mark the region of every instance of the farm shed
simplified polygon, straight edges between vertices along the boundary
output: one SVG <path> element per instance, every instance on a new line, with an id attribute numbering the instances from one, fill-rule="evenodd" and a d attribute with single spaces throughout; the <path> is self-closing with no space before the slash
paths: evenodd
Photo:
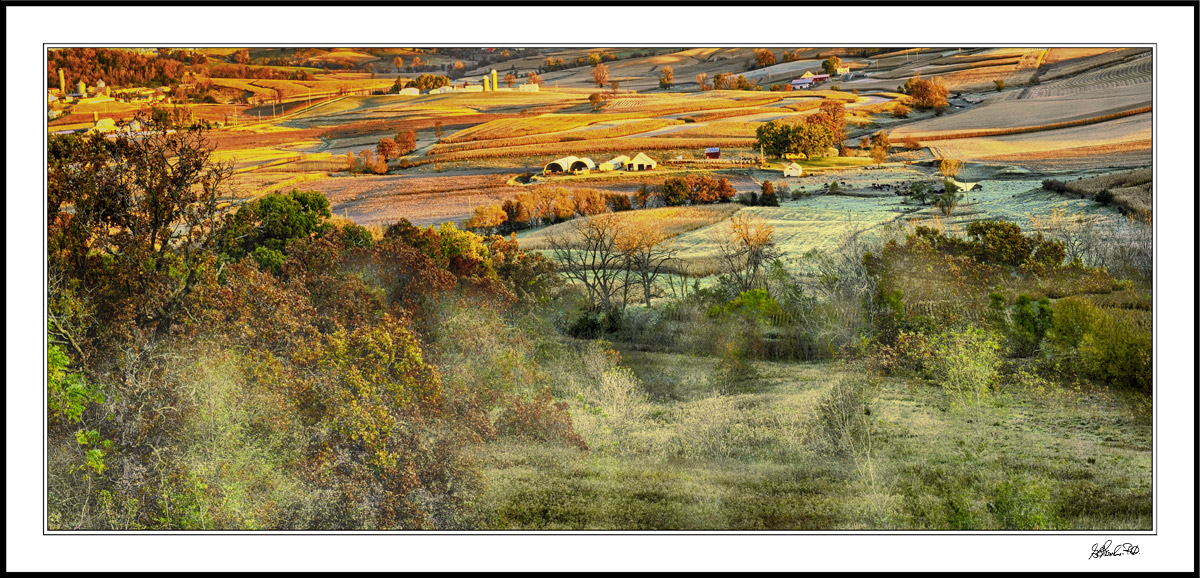
<path id="1" fill-rule="evenodd" d="M 808 78 L 812 78 L 815 74 L 811 71 L 807 71 L 799 78 L 803 79 Z"/>
<path id="2" fill-rule="evenodd" d="M 830 74 L 818 74 L 820 75 L 815 75 L 810 79 L 814 82 L 824 82 L 830 79 Z"/>
<path id="3" fill-rule="evenodd" d="M 811 77 L 807 78 L 801 78 L 791 81 L 791 86 L 795 89 L 804 88 L 808 88 L 812 86 L 813 82 L 812 78 Z"/>
<path id="4" fill-rule="evenodd" d="M 720 147 L 709 147 L 705 149 L 705 158 L 710 159 L 720 159 Z"/>
<path id="5" fill-rule="evenodd" d="M 592 159 L 582 157 L 576 159 L 570 166 L 570 172 L 577 174 L 585 174 L 597 168 Z"/>
<path id="6" fill-rule="evenodd" d="M 850 72 L 850 68 L 847 66 L 841 66 L 836 68 L 836 74 L 840 76 L 848 74 Z"/>
<path id="7" fill-rule="evenodd" d="M 420 95 L 420 90 L 415 87 L 410 87 L 402 89 L 397 93 L 400 95 Z"/>
<path id="8" fill-rule="evenodd" d="M 543 174 L 568 173 L 578 173 L 592 170 L 596 168 L 595 164 L 591 159 L 572 156 L 568 156 L 556 160 L 549 163 L 544 167 Z"/>
<path id="9" fill-rule="evenodd" d="M 544 167 L 543 174 L 562 173 L 568 172 L 573 163 L 577 161 L 579 157 L 569 156 L 555 160 L 549 163 Z"/>
<path id="10" fill-rule="evenodd" d="M 792 162 L 784 168 L 783 173 L 783 177 L 790 177 L 792 176 L 797 177 L 802 176 L 803 173 L 802 168 L 798 163 Z"/>
<path id="11" fill-rule="evenodd" d="M 534 84 L 528 83 L 523 85 L 519 86 L 518 90 L 522 92 L 539 92 L 539 84 Z"/>
<path id="12" fill-rule="evenodd" d="M 114 119 L 110 118 L 105 118 L 94 121 L 94 125 L 91 130 L 97 132 L 110 132 L 116 129 Z"/>
<path id="13" fill-rule="evenodd" d="M 630 160 L 628 156 L 624 155 L 621 155 L 600 164 L 599 169 L 601 171 L 612 171 L 622 169 Z"/>
<path id="14" fill-rule="evenodd" d="M 635 171 L 650 170 L 655 169 L 658 163 L 643 153 L 639 152 L 635 157 L 626 164 L 627 170 Z"/>

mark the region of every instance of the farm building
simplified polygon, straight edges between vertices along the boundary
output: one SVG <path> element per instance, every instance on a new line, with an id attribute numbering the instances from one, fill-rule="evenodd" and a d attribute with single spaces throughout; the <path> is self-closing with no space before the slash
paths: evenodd
<path id="1" fill-rule="evenodd" d="M 626 169 L 632 171 L 652 170 L 656 168 L 657 162 L 643 153 L 640 152 L 626 164 Z"/>
<path id="2" fill-rule="evenodd" d="M 432 89 L 427 92 L 427 94 L 441 94 L 450 93 L 455 91 L 454 87 L 450 86 L 445 86 L 438 88 Z"/>
<path id="3" fill-rule="evenodd" d="M 802 168 L 798 163 L 792 162 L 784 168 L 783 173 L 783 177 L 788 177 L 792 176 L 797 177 L 802 176 L 803 173 Z"/>
<path id="4" fill-rule="evenodd" d="M 469 85 L 460 90 L 463 92 L 485 92 L 485 85 Z"/>
<path id="5" fill-rule="evenodd" d="M 810 76 L 809 78 L 801 78 L 795 79 L 790 83 L 793 88 L 794 89 L 810 88 L 813 84 L 813 80 Z"/>
<path id="6" fill-rule="evenodd" d="M 840 66 L 836 68 L 836 74 L 839 76 L 845 75 L 850 72 L 850 68 L 847 66 Z"/>
<path id="7" fill-rule="evenodd" d="M 528 83 L 518 87 L 518 90 L 524 92 L 539 92 L 539 85 L 537 84 Z"/>
<path id="8" fill-rule="evenodd" d="M 806 71 L 800 78 L 802 79 L 807 78 L 812 78 L 814 75 L 814 73 L 810 71 Z"/>
<path id="9" fill-rule="evenodd" d="M 400 90 L 397 94 L 402 95 L 420 95 L 420 90 L 415 87 L 409 87 Z"/>
<path id="10" fill-rule="evenodd" d="M 571 156 L 558 159 L 547 164 L 544 169 L 543 174 L 568 173 L 573 173 L 577 174 L 589 172 L 597 167 L 591 159 Z"/>
<path id="11" fill-rule="evenodd" d="M 824 82 L 830 79 L 830 74 L 818 74 L 820 75 L 815 75 L 810 79 L 814 82 Z"/>
<path id="12" fill-rule="evenodd" d="M 720 159 L 720 147 L 709 147 L 705 149 L 705 158 L 710 159 Z"/>
<path id="13" fill-rule="evenodd" d="M 624 155 L 621 155 L 600 164 L 599 169 L 601 171 L 612 171 L 622 169 L 630 160 L 628 156 Z"/>
<path id="14" fill-rule="evenodd" d="M 105 132 L 112 132 L 115 128 L 115 121 L 111 118 L 105 118 L 94 121 L 94 125 L 89 132 L 92 131 L 104 133 Z"/>

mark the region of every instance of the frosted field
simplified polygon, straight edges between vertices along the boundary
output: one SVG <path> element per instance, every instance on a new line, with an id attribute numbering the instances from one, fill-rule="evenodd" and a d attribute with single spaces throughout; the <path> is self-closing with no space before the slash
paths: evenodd
<path id="1" fill-rule="evenodd" d="M 968 192 L 950 218 L 944 218 L 936 208 L 905 202 L 905 198 L 888 193 L 873 197 L 815 194 L 811 197 L 781 203 L 781 207 L 744 207 L 737 212 L 763 218 L 773 227 L 777 245 L 793 258 L 813 249 L 826 252 L 835 250 L 848 231 L 860 229 L 873 236 L 882 226 L 893 223 L 938 224 L 951 230 L 964 228 L 971 221 L 986 219 L 1002 219 L 1016 223 L 1024 229 L 1030 227 L 1030 217 L 1046 217 L 1057 208 L 1069 214 L 1080 213 L 1101 221 L 1116 221 L 1124 218 L 1114 209 L 1100 205 L 1091 200 L 1043 191 L 1040 176 L 1035 179 L 982 179 L 983 191 Z M 676 240 L 682 248 L 681 257 L 697 261 L 707 261 L 719 257 L 714 237 L 725 223 L 718 223 L 682 234 Z M 844 178 L 853 191 L 855 183 L 868 179 L 867 183 L 912 180 L 900 172 L 880 171 L 890 173 L 894 178 L 845 174 Z"/>

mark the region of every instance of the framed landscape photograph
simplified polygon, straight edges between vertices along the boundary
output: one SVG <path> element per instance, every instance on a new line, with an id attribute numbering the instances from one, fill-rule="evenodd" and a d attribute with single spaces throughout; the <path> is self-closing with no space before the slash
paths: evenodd
<path id="1" fill-rule="evenodd" d="M 1194 554 L 1194 375 L 1194 31 L 1115 26 L 1189 14 L 1186 7 L 1094 9 L 1087 34 L 1070 38 L 999 5 L 947 9 L 941 16 L 992 24 L 986 34 L 913 35 L 926 8 L 650 7 L 647 22 L 575 37 L 561 29 L 523 32 L 543 9 L 492 6 L 466 18 L 445 7 L 351 7 L 401 22 L 391 34 L 373 22 L 361 30 L 333 7 L 241 7 L 232 21 L 200 7 L 82 9 L 113 23 L 131 14 L 206 24 L 183 37 L 39 25 L 22 37 L 9 28 L 9 87 L 38 97 L 8 104 L 10 152 L 16 116 L 27 117 L 24 200 L 10 181 L 9 208 L 42 215 L 7 252 L 27 265 L 23 320 L 28 368 L 19 405 L 26 477 L 42 481 L 26 498 L 38 548 L 95 548 L 113 538 L 183 549 L 203 538 L 229 545 L 229 557 L 202 566 L 272 570 L 253 551 L 289 552 L 298 569 L 340 569 L 306 555 L 314 539 L 348 553 L 363 546 L 429 552 L 410 569 L 550 569 L 574 563 L 565 551 L 529 561 L 557 537 L 628 553 L 603 565 L 623 569 L 964 569 L 975 554 L 1008 547 L 1030 553 L 1010 568 L 1183 570 Z M 803 21 L 860 23 L 841 34 L 790 34 Z M 246 18 L 296 24 L 288 34 L 256 35 Z M 776 14 L 778 28 L 755 34 L 751 12 Z M 880 561 L 836 566 L 860 548 L 880 552 Z M 596 19 L 601 9 L 563 8 L 566 19 Z M 481 559 L 446 561 L 470 543 Z M 370 570 L 398 569 L 373 557 L 355 562 Z M 26 20 L 45 11 L 27 6 L 5 10 Z M 697 25 L 718 21 L 722 32 L 697 34 Z M 690 556 L 656 561 L 664 547 Z M 733 553 L 771 550 L 751 563 Z"/>

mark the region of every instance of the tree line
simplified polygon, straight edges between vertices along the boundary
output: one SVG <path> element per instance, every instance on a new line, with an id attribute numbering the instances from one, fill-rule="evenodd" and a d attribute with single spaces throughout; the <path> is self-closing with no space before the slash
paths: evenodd
<path id="1" fill-rule="evenodd" d="M 524 229 L 566 221 L 575 218 L 636 209 L 731 202 L 737 192 L 726 178 L 695 174 L 684 177 L 670 177 L 660 187 L 643 183 L 634 195 L 604 192 L 586 188 L 568 189 L 561 187 L 543 187 L 520 193 L 501 204 L 491 204 L 478 207 L 464 225 L 472 230 L 505 234 Z"/>

